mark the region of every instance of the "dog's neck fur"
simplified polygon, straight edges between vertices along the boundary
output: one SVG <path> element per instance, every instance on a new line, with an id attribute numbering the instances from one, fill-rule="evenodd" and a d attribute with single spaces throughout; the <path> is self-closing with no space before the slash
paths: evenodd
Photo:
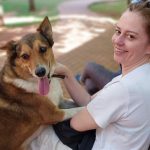
<path id="1" fill-rule="evenodd" d="M 37 89 L 35 85 L 37 85 L 37 81 L 31 79 L 27 80 L 17 77 L 14 73 L 9 67 L 7 67 L 3 68 L 3 69 L 5 73 L 3 76 L 3 81 L 6 83 L 11 84 L 19 88 L 21 88 L 27 91 L 28 92 L 32 92 L 37 93 Z M 5 72 L 5 70 L 9 70 L 9 74 L 8 72 Z"/>
<path id="2" fill-rule="evenodd" d="M 12 81 L 13 85 L 14 85 L 20 88 L 22 88 L 26 90 L 28 92 L 38 93 L 38 83 L 33 81 L 29 81 L 21 79 L 15 79 Z"/>

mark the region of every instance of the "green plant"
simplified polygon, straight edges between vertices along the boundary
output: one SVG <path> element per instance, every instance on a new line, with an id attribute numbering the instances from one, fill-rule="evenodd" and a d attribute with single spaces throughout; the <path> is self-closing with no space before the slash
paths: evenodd
<path id="1" fill-rule="evenodd" d="M 98 2 L 94 3 L 88 7 L 92 10 L 92 11 L 103 14 L 108 15 L 112 17 L 116 17 L 120 16 L 121 13 L 125 10 L 127 6 L 127 2 L 126 1 L 118 0 L 119 1 L 105 2 Z"/>
<path id="2" fill-rule="evenodd" d="M 12 13 L 17 16 L 25 16 L 34 15 L 43 16 L 43 14 L 49 15 L 51 16 L 58 15 L 58 11 L 57 8 L 58 4 L 59 4 L 65 0 L 35 0 L 36 11 L 34 12 L 30 12 L 29 9 L 29 2 L 27 0 L 21 1 L 23 0 L 6 0 L 1 2 L 3 6 L 5 14 L 6 13 Z"/>
<path id="3" fill-rule="evenodd" d="M 36 11 L 34 12 L 29 11 L 29 1 L 25 0 L 3 0 L 1 3 L 3 7 L 5 15 L 7 13 L 11 15 L 16 17 L 16 16 L 20 18 L 22 17 L 26 18 L 26 20 L 20 21 L 18 21 L 19 19 L 10 23 L 10 21 L 6 22 L 5 23 L 6 26 L 21 26 L 38 23 L 39 22 L 43 19 L 44 16 L 48 16 L 52 19 L 50 20 L 55 20 L 57 19 L 59 14 L 58 9 L 58 5 L 64 1 L 65 0 L 35 0 L 35 3 Z"/>

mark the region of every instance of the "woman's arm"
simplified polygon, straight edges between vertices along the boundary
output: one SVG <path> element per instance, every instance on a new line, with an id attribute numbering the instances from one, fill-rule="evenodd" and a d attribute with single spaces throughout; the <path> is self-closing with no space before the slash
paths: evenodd
<path id="1" fill-rule="evenodd" d="M 72 128 L 76 130 L 81 132 L 84 131 L 95 129 L 99 127 L 100 128 L 96 123 L 92 117 L 91 116 L 86 107 L 84 108 L 83 109 L 83 110 L 79 112 L 74 116 L 73 117 L 71 120 L 70 124 Z"/>
<path id="2" fill-rule="evenodd" d="M 65 86 L 71 97 L 78 105 L 83 106 L 87 105 L 91 99 L 91 97 L 85 89 L 78 83 L 74 77 L 74 76 L 70 70 L 66 66 L 59 64 L 58 64 L 55 70 L 55 73 L 61 75 L 65 75 L 64 82 Z"/>
<path id="3" fill-rule="evenodd" d="M 56 67 L 55 72 L 55 73 L 61 75 L 65 75 L 64 83 L 67 89 L 73 100 L 81 106 L 86 106 L 89 102 L 91 99 L 91 97 L 85 89 L 77 82 L 72 73 L 66 66 L 60 64 Z M 84 107 L 83 110 L 82 110 L 79 112 L 72 118 L 70 123 L 72 128 L 78 131 L 85 131 L 93 129 L 96 129 L 98 126 L 94 120 L 91 116 L 86 107 Z M 94 94 L 92 98 L 96 96 Z"/>

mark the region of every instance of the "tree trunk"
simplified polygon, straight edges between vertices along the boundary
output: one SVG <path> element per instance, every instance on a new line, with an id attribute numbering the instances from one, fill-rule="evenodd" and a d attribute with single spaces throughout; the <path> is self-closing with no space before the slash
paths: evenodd
<path id="1" fill-rule="evenodd" d="M 4 13 L 2 5 L 0 5 L 0 26 L 3 26 L 4 25 L 4 21 L 3 18 Z"/>
<path id="2" fill-rule="evenodd" d="M 35 9 L 36 11 L 35 4 L 34 0 L 29 0 L 29 11 L 35 11 Z"/>
<path id="3" fill-rule="evenodd" d="M 127 0 L 127 4 L 129 5 L 130 4 L 130 0 Z"/>

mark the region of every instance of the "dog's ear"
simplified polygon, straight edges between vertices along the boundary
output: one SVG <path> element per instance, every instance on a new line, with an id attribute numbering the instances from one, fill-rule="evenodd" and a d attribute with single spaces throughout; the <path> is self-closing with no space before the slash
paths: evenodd
<path id="1" fill-rule="evenodd" d="M 52 47 L 54 43 L 53 40 L 52 31 L 52 27 L 50 22 L 47 16 L 46 16 L 43 21 L 42 21 L 40 25 L 37 29 L 37 31 L 39 31 L 46 39 L 50 45 Z"/>
<path id="2" fill-rule="evenodd" d="M 4 45 L 0 47 L 1 50 L 5 50 L 10 51 L 14 50 L 15 51 L 16 50 L 17 42 L 12 40 L 8 42 Z"/>

